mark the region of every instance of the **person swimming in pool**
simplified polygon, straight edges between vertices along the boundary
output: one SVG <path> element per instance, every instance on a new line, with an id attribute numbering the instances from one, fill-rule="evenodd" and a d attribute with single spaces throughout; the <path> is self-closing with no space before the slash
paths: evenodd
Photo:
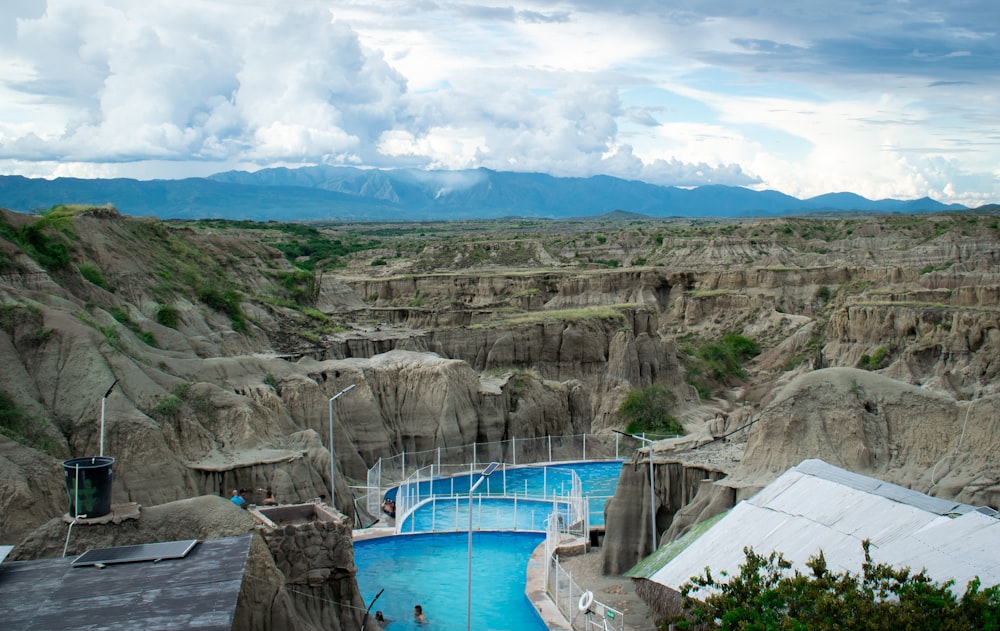
<path id="1" fill-rule="evenodd" d="M 418 624 L 425 624 L 428 620 L 423 612 L 422 607 L 420 604 L 414 606 L 414 621 Z"/>

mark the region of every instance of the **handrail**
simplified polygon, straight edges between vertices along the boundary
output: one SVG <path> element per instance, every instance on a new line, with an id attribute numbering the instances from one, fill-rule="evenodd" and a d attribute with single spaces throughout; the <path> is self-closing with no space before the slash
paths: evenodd
<path id="1" fill-rule="evenodd" d="M 493 461 L 506 462 L 511 466 L 546 463 L 613 459 L 621 459 L 643 445 L 642 440 L 609 432 L 508 439 L 497 441 L 438 447 L 432 450 L 408 451 L 380 458 L 367 472 L 366 507 L 369 512 L 378 514 L 385 491 L 400 484 L 416 470 L 433 465 L 435 470 L 442 471 L 447 467 L 459 467 L 463 470 L 474 471 L 485 463 Z M 642 439 L 662 436 L 651 434 L 641 434 Z"/>
<path id="2" fill-rule="evenodd" d="M 524 495 L 519 493 L 519 488 L 507 486 L 508 472 L 522 470 L 529 467 L 510 467 L 505 463 L 501 463 L 501 469 L 488 479 L 486 483 L 476 490 L 475 497 L 495 499 L 514 500 L 518 499 L 566 504 L 565 519 L 568 525 L 588 520 L 588 507 L 582 492 L 582 483 L 577 473 L 571 469 L 543 466 L 540 493 L 536 482 L 530 487 L 525 479 Z M 431 500 L 457 500 L 472 484 L 478 473 L 470 469 L 456 474 L 456 467 L 442 467 L 432 465 L 414 471 L 396 490 L 396 528 L 398 533 L 407 519 L 419 508 Z"/>

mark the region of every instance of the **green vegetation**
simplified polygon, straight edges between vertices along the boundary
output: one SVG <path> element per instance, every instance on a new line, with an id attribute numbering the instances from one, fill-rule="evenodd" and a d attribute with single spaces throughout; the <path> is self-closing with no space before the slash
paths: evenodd
<path id="1" fill-rule="evenodd" d="M 30 224 L 19 229 L 13 226 L 4 220 L 0 220 L 0 235 L 19 246 L 43 267 L 51 272 L 68 268 L 70 261 L 69 249 L 67 243 L 73 236 L 69 219 L 72 215 L 65 206 L 55 206 Z"/>
<path id="2" fill-rule="evenodd" d="M 948 269 L 952 266 L 953 262 L 949 261 L 939 265 L 926 266 L 919 271 L 921 275 L 927 274 L 938 271 L 944 271 Z"/>
<path id="3" fill-rule="evenodd" d="M 131 318 L 127 308 L 119 306 L 114 306 L 110 308 L 109 312 L 116 321 L 124 325 L 136 335 L 140 341 L 149 346 L 157 347 L 155 336 L 150 332 L 145 331 L 135 322 Z M 124 350 L 124 343 L 121 339 L 116 327 L 100 327 L 111 345 L 120 350 Z"/>
<path id="4" fill-rule="evenodd" d="M 93 266 L 85 264 L 78 265 L 78 270 L 83 278 L 89 282 L 102 288 L 107 289 L 103 275 L 99 269 Z"/>
<path id="5" fill-rule="evenodd" d="M 160 305 L 157 310 L 155 318 L 158 324 L 171 328 L 176 329 L 179 322 L 179 312 L 173 305 Z"/>
<path id="6" fill-rule="evenodd" d="M 183 405 L 183 400 L 175 394 L 170 394 L 156 404 L 149 412 L 149 416 L 162 421 L 174 419 Z"/>
<path id="7" fill-rule="evenodd" d="M 317 288 L 316 280 L 312 272 L 298 269 L 293 272 L 282 274 L 281 279 L 282 285 L 290 300 L 299 305 L 303 305 L 308 304 L 314 301 Z"/>
<path id="8" fill-rule="evenodd" d="M 331 269 L 343 266 L 342 258 L 354 253 L 379 247 L 381 241 L 361 239 L 356 233 L 348 234 L 332 238 L 314 227 L 300 224 L 265 224 L 268 228 L 282 233 L 280 238 L 269 243 L 279 250 L 296 266 L 307 271 Z"/>
<path id="9" fill-rule="evenodd" d="M 241 295 L 237 290 L 230 288 L 222 290 L 212 285 L 208 285 L 198 288 L 198 298 L 209 307 L 217 311 L 224 313 L 229 316 L 234 330 L 242 332 L 248 331 L 248 325 L 241 307 Z"/>
<path id="10" fill-rule="evenodd" d="M 890 350 L 880 346 L 870 357 L 868 354 L 863 354 L 859 361 L 859 367 L 865 370 L 871 371 L 875 371 L 885 367 L 888 363 L 890 358 Z"/>
<path id="11" fill-rule="evenodd" d="M 953 580 L 939 585 L 922 572 L 914 573 L 908 568 L 897 569 L 885 564 L 872 563 L 867 539 L 863 543 L 865 558 L 861 574 L 831 572 L 822 552 L 805 563 L 811 572 L 791 571 L 792 564 L 776 551 L 765 557 L 748 548 L 744 548 L 745 560 L 738 572 L 726 581 L 716 580 L 710 568 L 681 587 L 684 612 L 670 621 L 680 629 L 718 630 L 757 629 L 828 631 L 847 629 L 887 630 L 892 629 L 958 631 L 1000 628 L 1000 585 L 983 589 L 978 578 L 970 581 L 962 598 L 952 595 Z M 711 590 L 704 601 L 692 596 L 693 591 L 703 589 Z"/>
<path id="12" fill-rule="evenodd" d="M 821 350 L 826 343 L 825 332 L 825 327 L 818 323 L 811 329 L 809 339 L 802 350 L 789 358 L 784 363 L 782 369 L 786 372 L 792 370 L 806 361 L 818 356 Z"/>
<path id="13" fill-rule="evenodd" d="M 671 391 L 660 385 L 654 384 L 645 388 L 632 390 L 623 400 L 618 409 L 618 413 L 627 421 L 626 431 L 633 434 L 649 434 L 671 436 L 675 436 L 684 434 L 682 424 L 669 413 L 676 402 L 676 397 Z"/>
<path id="14" fill-rule="evenodd" d="M 510 324 L 525 324 L 551 322 L 573 322 L 604 319 L 624 321 L 624 317 L 618 309 L 625 305 L 618 305 L 614 306 L 601 306 L 559 310 L 530 312 L 516 315 L 509 318 L 505 321 Z"/>
<path id="15" fill-rule="evenodd" d="M 681 349 L 687 354 L 687 380 L 698 392 L 700 397 L 704 399 L 710 398 L 717 384 L 723 384 L 733 379 L 742 379 L 746 376 L 742 368 L 747 361 L 760 353 L 760 346 L 754 341 L 742 335 L 729 333 L 723 336 L 721 342 L 705 342 L 700 345 L 688 344 Z"/>
<path id="16" fill-rule="evenodd" d="M 29 414 L 15 403 L 11 396 L 5 392 L 0 391 L 0 433 L 15 441 L 28 447 L 55 455 L 63 449 L 60 443 L 48 433 L 48 424 L 43 420 Z"/>

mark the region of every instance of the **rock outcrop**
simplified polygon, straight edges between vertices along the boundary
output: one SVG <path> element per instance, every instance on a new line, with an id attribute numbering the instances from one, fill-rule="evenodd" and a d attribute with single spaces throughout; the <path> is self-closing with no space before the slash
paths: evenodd
<path id="1" fill-rule="evenodd" d="M 995 357 L 1000 349 L 1000 252 L 995 221 L 988 214 L 774 219 L 716 224 L 698 221 L 582 222 L 420 227 L 420 240 L 409 229 L 387 230 L 366 250 L 337 250 L 336 266 L 312 273 L 296 266 L 320 263 L 309 257 L 286 258 L 304 227 L 169 223 L 125 217 L 109 209 L 61 211 L 44 218 L 4 212 L 0 255 L 0 398 L 10 414 L 0 437 L 0 543 L 15 543 L 31 529 L 66 511 L 60 460 L 103 451 L 115 457 L 114 501 L 152 505 L 239 488 L 271 488 L 281 501 L 308 500 L 330 492 L 330 443 L 334 443 L 337 508 L 352 515 L 351 489 L 381 457 L 486 441 L 624 429 L 617 407 L 630 391 L 653 384 L 666 386 L 677 398 L 673 413 L 693 435 L 738 448 L 727 462 L 701 462 L 705 447 L 654 448 L 656 537 L 669 538 L 742 497 L 802 458 L 813 457 L 961 501 L 998 505 L 992 402 L 1000 391 Z M 641 459 L 608 509 L 608 570 L 621 570 L 652 541 Z M 721 370 L 702 357 L 710 344 L 736 332 L 759 343 L 761 354 L 738 369 Z M 328 233 L 331 239 L 371 228 L 340 225 Z M 352 383 L 357 388 L 330 406 L 330 398 Z M 99 420 L 107 392 L 103 441 Z M 46 238 L 25 241 L 28 229 Z"/>

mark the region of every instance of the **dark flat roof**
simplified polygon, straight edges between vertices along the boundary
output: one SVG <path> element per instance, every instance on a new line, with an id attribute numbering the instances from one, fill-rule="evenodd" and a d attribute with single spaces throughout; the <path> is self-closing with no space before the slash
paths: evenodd
<path id="1" fill-rule="evenodd" d="M 230 631 L 247 561 L 252 534 L 204 541 L 195 546 L 186 557 L 157 561 L 111 564 L 101 568 L 94 566 L 72 567 L 73 557 L 33 561 L 0 563 L 0 625 L 6 630 L 37 629 L 87 630 L 182 629 Z"/>

